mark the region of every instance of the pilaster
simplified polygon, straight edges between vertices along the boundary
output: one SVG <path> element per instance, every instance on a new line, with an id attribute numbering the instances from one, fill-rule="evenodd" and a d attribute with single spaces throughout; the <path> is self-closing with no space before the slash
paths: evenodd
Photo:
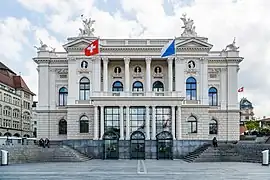
<path id="1" fill-rule="evenodd" d="M 100 132 L 101 136 L 100 138 L 102 141 L 102 138 L 104 134 L 104 106 L 100 106 L 100 130 L 101 134 Z"/>
<path id="2" fill-rule="evenodd" d="M 124 140 L 124 119 L 123 115 L 124 117 L 123 106 L 120 106 L 120 113 L 119 111 L 120 115 L 120 140 Z"/>
<path id="3" fill-rule="evenodd" d="M 124 57 L 125 69 L 125 91 L 127 92 L 131 91 L 129 90 L 130 88 L 129 89 L 130 86 L 130 70 L 129 66 L 130 62 L 130 58 L 128 57 Z"/>
<path id="4" fill-rule="evenodd" d="M 146 60 L 146 92 L 150 92 L 151 90 L 151 59 L 150 57 L 146 57 L 145 62 Z"/>
<path id="5" fill-rule="evenodd" d="M 175 72 L 175 91 L 181 91 L 183 96 L 185 96 L 185 75 L 184 73 L 185 71 L 184 58 L 180 57 L 176 57 L 175 62 L 175 67 L 176 71 Z"/>
<path id="6" fill-rule="evenodd" d="M 108 61 L 109 61 L 107 57 L 103 57 L 102 59 L 103 61 L 103 91 L 106 92 L 108 91 Z"/>
<path id="7" fill-rule="evenodd" d="M 171 108 L 172 112 L 171 119 L 172 135 L 174 140 L 175 140 L 175 133 L 176 135 L 175 130 L 175 106 L 172 106 Z"/>
<path id="8" fill-rule="evenodd" d="M 182 136 L 182 129 L 181 114 L 181 108 L 179 105 L 177 108 L 177 113 L 176 128 L 176 138 L 177 140 L 181 140 Z"/>
<path id="9" fill-rule="evenodd" d="M 98 118 L 98 106 L 95 106 L 94 109 L 94 140 L 98 140 L 98 133 L 99 135 L 98 131 L 99 127 Z"/>
<path id="10" fill-rule="evenodd" d="M 173 57 L 172 59 L 171 57 L 167 59 L 168 65 L 168 90 L 170 93 L 173 89 Z"/>

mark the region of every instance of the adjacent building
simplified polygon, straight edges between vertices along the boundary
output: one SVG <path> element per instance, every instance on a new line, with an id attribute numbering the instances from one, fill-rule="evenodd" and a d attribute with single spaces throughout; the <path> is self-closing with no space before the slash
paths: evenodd
<path id="1" fill-rule="evenodd" d="M 93 35 L 92 23 L 88 24 L 84 21 L 84 29 L 80 29 L 81 33 L 78 37 L 70 37 L 63 46 L 66 52 L 57 52 L 49 50 L 47 45 L 41 42 L 37 55 L 33 59 L 37 64 L 39 84 L 37 113 L 38 119 L 38 138 L 48 138 L 52 140 L 68 140 L 85 139 L 100 142 L 104 141 L 104 157 L 109 158 L 116 155 L 113 151 L 118 151 L 118 142 L 127 142 L 122 145 L 129 149 L 131 156 L 138 156 L 139 147 L 145 147 L 145 142 L 153 142 L 151 146 L 155 146 L 163 139 L 167 147 L 172 148 L 174 141 L 210 140 L 217 136 L 217 140 L 228 141 L 239 140 L 239 105 L 237 92 L 239 64 L 243 59 L 239 54 L 238 48 L 235 44 L 235 40 L 220 51 L 211 51 L 213 46 L 206 37 L 198 36 L 192 24 L 192 20 L 183 18 L 184 26 L 182 35 L 175 38 L 176 56 L 161 58 L 161 51 L 164 46 L 173 39 L 110 39 L 98 38 Z M 84 49 L 95 39 L 99 39 L 100 44 L 99 48 L 100 52 L 97 56 L 84 56 Z"/>
<path id="2" fill-rule="evenodd" d="M 254 110 L 252 103 L 246 98 L 242 98 L 240 101 L 240 134 L 245 134 L 243 133 L 247 131 L 247 128 L 245 126 L 245 122 L 250 120 L 254 120 L 254 115 L 253 108 Z"/>
<path id="3" fill-rule="evenodd" d="M 32 132 L 31 126 L 32 112 L 31 108 L 33 101 L 33 96 L 35 95 L 28 87 L 21 76 L 17 74 L 10 69 L 1 62 L 0 63 L 0 136 L 7 136 L 28 137 L 32 137 L 33 133 Z"/>

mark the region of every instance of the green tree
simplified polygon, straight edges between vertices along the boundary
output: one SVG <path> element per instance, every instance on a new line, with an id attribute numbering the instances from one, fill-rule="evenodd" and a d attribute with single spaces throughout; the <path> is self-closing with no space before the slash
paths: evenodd
<path id="1" fill-rule="evenodd" d="M 257 130 L 259 130 L 259 122 L 258 121 L 250 120 L 251 121 L 247 121 L 245 124 L 247 128 L 248 131 Z"/>

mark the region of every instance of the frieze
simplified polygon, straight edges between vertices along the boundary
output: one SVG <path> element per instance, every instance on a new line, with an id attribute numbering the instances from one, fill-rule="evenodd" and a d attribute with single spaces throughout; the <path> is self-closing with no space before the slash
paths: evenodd
<path id="1" fill-rule="evenodd" d="M 68 69 L 66 68 L 56 68 L 53 70 L 59 74 L 68 74 Z"/>

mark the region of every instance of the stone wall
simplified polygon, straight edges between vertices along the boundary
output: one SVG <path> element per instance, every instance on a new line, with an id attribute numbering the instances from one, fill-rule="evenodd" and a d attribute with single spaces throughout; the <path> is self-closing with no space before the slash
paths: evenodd
<path id="1" fill-rule="evenodd" d="M 104 141 L 102 140 L 95 141 L 93 140 L 65 140 L 67 141 L 63 141 L 63 144 L 73 148 L 75 149 L 81 153 L 89 157 L 92 157 L 96 159 L 103 159 L 104 145 Z M 181 140 L 179 141 L 173 141 L 173 149 L 172 147 L 173 154 L 173 158 L 175 159 L 179 159 L 186 155 L 205 143 L 209 142 L 207 141 L 193 140 Z M 148 159 L 156 159 L 157 157 L 157 141 L 146 140 L 145 143 L 145 158 Z M 130 153 L 131 141 L 124 140 L 120 140 L 119 143 L 119 159 L 130 159 Z"/>
<path id="2" fill-rule="evenodd" d="M 270 150 L 270 144 L 265 144 L 247 143 L 240 143 L 235 146 L 235 147 L 237 151 L 242 157 L 241 156 L 243 162 L 256 162 L 261 163 L 262 161 L 262 151 L 265 150 Z"/>

